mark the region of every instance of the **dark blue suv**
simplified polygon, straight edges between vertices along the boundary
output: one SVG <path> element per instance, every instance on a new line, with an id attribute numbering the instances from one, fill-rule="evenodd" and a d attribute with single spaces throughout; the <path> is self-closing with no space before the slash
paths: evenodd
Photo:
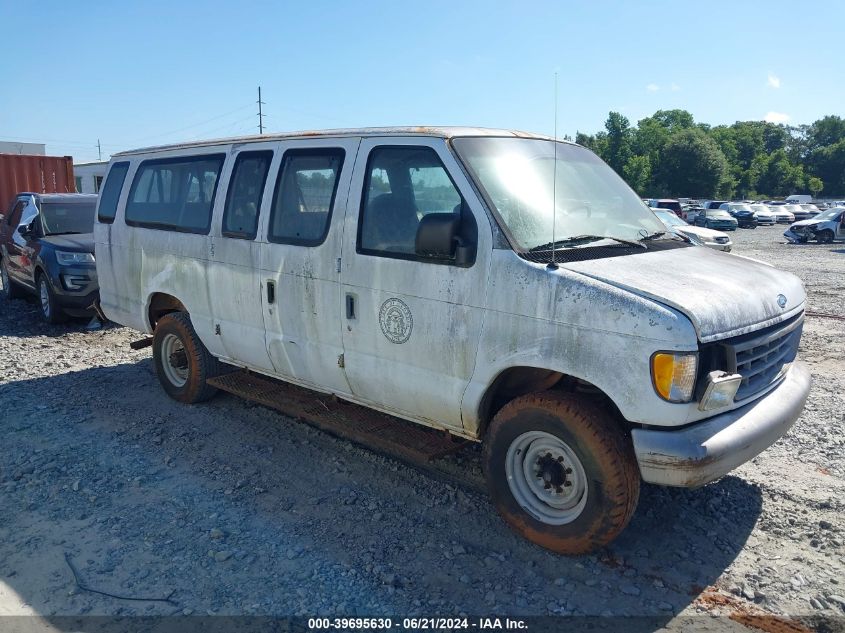
<path id="1" fill-rule="evenodd" d="M 13 299 L 30 292 L 38 297 L 42 316 L 48 323 L 60 323 L 70 316 L 94 315 L 93 306 L 98 297 L 98 283 L 94 257 L 93 226 L 97 196 L 93 194 L 45 194 L 21 193 L 14 200 L 9 211 L 0 221 L 0 271 L 5 299 Z"/>

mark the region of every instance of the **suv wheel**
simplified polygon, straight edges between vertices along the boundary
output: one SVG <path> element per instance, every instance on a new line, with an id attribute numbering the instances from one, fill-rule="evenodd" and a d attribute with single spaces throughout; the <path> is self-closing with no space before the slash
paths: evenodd
<path id="1" fill-rule="evenodd" d="M 217 389 L 208 385 L 206 379 L 222 373 L 222 365 L 217 358 L 211 355 L 198 337 L 187 314 L 183 312 L 174 312 L 164 316 L 156 324 L 153 340 L 153 355 L 155 367 L 160 383 L 169 396 L 178 401 L 186 403 L 195 403 L 207 400 L 216 395 Z"/>
<path id="2" fill-rule="evenodd" d="M 67 320 L 67 317 L 59 305 L 48 278 L 44 273 L 39 273 L 37 277 L 37 282 L 38 296 L 41 315 L 44 321 L 50 324 L 58 324 Z"/>
<path id="3" fill-rule="evenodd" d="M 24 290 L 12 281 L 9 277 L 5 259 L 0 260 L 0 280 L 2 280 L 2 293 L 5 299 L 9 300 L 21 298 L 24 296 Z"/>
<path id="4" fill-rule="evenodd" d="M 484 443 L 483 460 L 490 494 L 498 510 L 510 527 L 525 538 L 556 552 L 566 554 L 582 554 L 604 546 L 615 538 L 629 522 L 638 501 L 640 476 L 630 440 L 608 412 L 589 400 L 563 393 L 545 392 L 518 397 L 500 410 L 492 421 Z"/>

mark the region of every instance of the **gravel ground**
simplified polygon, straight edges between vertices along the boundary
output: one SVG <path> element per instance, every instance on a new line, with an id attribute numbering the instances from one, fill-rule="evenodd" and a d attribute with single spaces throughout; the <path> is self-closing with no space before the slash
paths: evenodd
<path id="1" fill-rule="evenodd" d="M 842 515 L 845 508 L 845 358 L 845 321 L 808 315 L 800 355 L 811 369 L 815 382 L 805 412 L 790 433 L 773 447 L 720 481 L 694 491 L 643 486 L 638 512 L 618 541 L 595 555 L 565 558 L 547 552 L 511 534 L 482 494 L 443 483 L 406 466 L 331 437 L 267 409 L 225 394 L 197 407 L 182 405 L 167 398 L 154 376 L 149 350 L 133 351 L 127 345 L 139 335 L 118 326 L 88 332 L 83 321 L 55 328 L 39 323 L 34 302 L 16 301 L 0 305 L 0 614 L 72 615 L 237 614 L 310 615 L 652 615 L 671 629 L 676 617 L 706 613 L 736 616 L 718 621 L 730 629 L 746 614 L 827 617 L 826 626 L 841 625 L 845 606 L 845 553 Z M 733 233 L 736 253 L 766 261 L 800 275 L 809 293 L 809 311 L 845 315 L 845 247 L 784 244 L 781 226 Z M 450 459 L 449 468 L 475 483 L 480 477 L 478 451 L 472 448 Z M 76 586 L 66 556 L 86 586 L 112 594 L 168 601 L 132 601 L 91 593 Z"/>

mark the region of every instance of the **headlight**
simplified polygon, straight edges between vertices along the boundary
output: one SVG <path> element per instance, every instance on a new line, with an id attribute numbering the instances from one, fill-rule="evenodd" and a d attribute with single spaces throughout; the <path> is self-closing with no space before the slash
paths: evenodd
<path id="1" fill-rule="evenodd" d="M 651 370 L 653 385 L 658 395 L 666 401 L 679 403 L 688 402 L 693 398 L 697 368 L 697 352 L 682 352 L 678 353 L 666 352 L 657 352 L 651 358 Z"/>
<path id="2" fill-rule="evenodd" d="M 74 252 L 56 251 L 56 257 L 59 264 L 64 265 L 69 265 L 87 263 L 93 263 L 95 262 L 93 254 L 82 252 Z"/>

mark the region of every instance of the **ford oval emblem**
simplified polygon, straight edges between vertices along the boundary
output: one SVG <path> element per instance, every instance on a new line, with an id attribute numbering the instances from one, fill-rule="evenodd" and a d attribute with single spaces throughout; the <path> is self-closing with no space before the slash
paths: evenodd
<path id="1" fill-rule="evenodd" d="M 787 299 L 783 294 L 779 294 L 777 298 L 777 302 L 780 307 L 782 309 L 786 307 L 787 303 Z"/>

